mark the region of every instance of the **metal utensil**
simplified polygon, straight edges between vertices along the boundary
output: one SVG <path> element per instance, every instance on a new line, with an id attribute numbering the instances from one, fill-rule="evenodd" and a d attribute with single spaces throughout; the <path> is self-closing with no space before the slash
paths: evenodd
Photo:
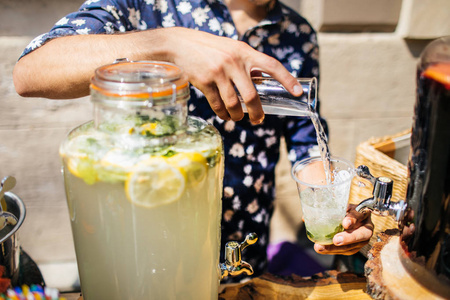
<path id="1" fill-rule="evenodd" d="M 26 260 L 27 258 L 22 255 L 18 233 L 20 228 L 24 222 L 26 214 L 26 208 L 21 198 L 10 191 L 4 193 L 4 200 L 9 213 L 11 213 L 18 218 L 17 225 L 4 227 L 6 228 L 0 231 L 0 265 L 5 267 L 5 271 L 2 276 L 2 277 L 11 279 L 11 286 L 19 286 L 24 283 L 24 279 L 28 280 L 29 270 L 25 270 L 29 265 Z M 25 258 L 25 260 L 21 260 Z"/>
<path id="2" fill-rule="evenodd" d="M 4 194 L 14 188 L 16 184 L 16 179 L 11 176 L 7 176 L 2 180 L 0 190 L 0 200 L 1 204 L 0 209 L 0 230 L 2 230 L 5 226 L 10 225 L 16 225 L 18 220 L 16 216 L 6 211 L 6 203 L 4 198 Z"/>
<path id="3" fill-rule="evenodd" d="M 2 209 L 6 209 L 6 207 L 3 207 L 4 200 L 3 198 L 5 193 L 11 190 L 15 187 L 16 183 L 16 179 L 14 177 L 10 176 L 6 176 L 2 181 L 1 183 L 0 192 L 0 200 L 2 200 Z"/>

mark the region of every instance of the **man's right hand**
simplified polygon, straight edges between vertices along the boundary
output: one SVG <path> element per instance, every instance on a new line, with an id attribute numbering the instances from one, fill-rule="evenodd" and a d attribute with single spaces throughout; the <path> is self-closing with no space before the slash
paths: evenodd
<path id="1" fill-rule="evenodd" d="M 243 118 L 243 111 L 235 90 L 237 88 L 248 110 L 251 122 L 255 124 L 262 122 L 264 115 L 259 97 L 251 80 L 251 73 L 255 71 L 267 73 L 283 84 L 289 92 L 297 96 L 302 93 L 302 89 L 297 81 L 284 67 L 279 61 L 256 50 L 245 43 L 228 38 L 220 37 L 207 33 L 190 29 L 178 28 L 177 33 L 187 38 L 174 39 L 174 44 L 184 51 L 172 53 L 173 62 L 183 68 L 192 84 L 204 93 L 211 107 L 220 118 L 226 120 L 230 119 L 237 121 Z"/>
<path id="2" fill-rule="evenodd" d="M 22 96 L 61 99 L 75 98 L 88 95 L 90 79 L 96 68 L 111 63 L 118 58 L 126 57 L 132 61 L 145 60 L 159 60 L 175 63 L 184 70 L 190 83 L 204 93 L 212 109 L 221 119 L 239 121 L 243 116 L 243 111 L 235 90 L 237 88 L 247 107 L 251 123 L 258 124 L 263 120 L 264 115 L 258 95 L 251 81 L 251 73 L 257 71 L 267 73 L 281 83 L 292 95 L 299 96 L 302 92 L 302 88 L 295 78 L 277 60 L 258 51 L 242 42 L 196 30 L 177 27 L 172 27 L 122 34 L 80 35 L 63 37 L 52 40 L 19 60 L 15 67 L 13 76 L 17 92 Z"/>

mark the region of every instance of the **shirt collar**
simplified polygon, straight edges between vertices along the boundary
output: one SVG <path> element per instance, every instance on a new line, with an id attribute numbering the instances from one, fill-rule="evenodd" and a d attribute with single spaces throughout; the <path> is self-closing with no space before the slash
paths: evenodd
<path id="1" fill-rule="evenodd" d="M 275 4 L 273 8 L 268 13 L 267 17 L 259 23 L 260 26 L 265 25 L 271 24 L 275 24 L 283 20 L 283 14 L 282 7 L 279 0 L 275 0 Z M 210 4 L 220 4 L 226 6 L 223 0 L 205 0 Z M 250 1 L 248 0 L 243 0 L 246 1 Z"/>
<path id="2" fill-rule="evenodd" d="M 206 0 L 209 4 L 213 4 L 218 3 L 225 5 L 223 2 L 223 0 Z"/>
<path id="3" fill-rule="evenodd" d="M 265 19 L 260 22 L 261 23 L 266 22 L 264 23 L 275 24 L 281 22 L 284 18 L 282 7 L 282 6 L 279 0 L 275 0 L 276 2 L 272 10 L 269 11 L 268 14 Z"/>

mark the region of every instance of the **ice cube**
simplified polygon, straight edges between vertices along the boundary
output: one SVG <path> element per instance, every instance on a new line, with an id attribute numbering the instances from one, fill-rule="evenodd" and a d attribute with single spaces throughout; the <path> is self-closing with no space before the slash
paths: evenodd
<path id="1" fill-rule="evenodd" d="M 310 206 L 314 206 L 313 205 L 315 199 L 315 195 L 314 191 L 310 188 L 306 188 L 300 192 L 300 196 L 302 204 Z"/>
<path id="2" fill-rule="evenodd" d="M 333 184 L 337 184 L 345 181 L 351 178 L 351 175 L 349 171 L 345 170 L 341 170 L 334 174 L 334 178 Z"/>

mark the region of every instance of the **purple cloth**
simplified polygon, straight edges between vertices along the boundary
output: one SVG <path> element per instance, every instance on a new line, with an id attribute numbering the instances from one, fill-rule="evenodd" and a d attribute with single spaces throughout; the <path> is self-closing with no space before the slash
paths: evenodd
<path id="1" fill-rule="evenodd" d="M 289 242 L 282 242 L 277 244 L 270 244 L 267 249 L 268 263 L 268 272 L 277 275 L 288 276 L 293 274 L 305 277 L 313 275 L 327 270 L 311 257 L 297 244 Z"/>

